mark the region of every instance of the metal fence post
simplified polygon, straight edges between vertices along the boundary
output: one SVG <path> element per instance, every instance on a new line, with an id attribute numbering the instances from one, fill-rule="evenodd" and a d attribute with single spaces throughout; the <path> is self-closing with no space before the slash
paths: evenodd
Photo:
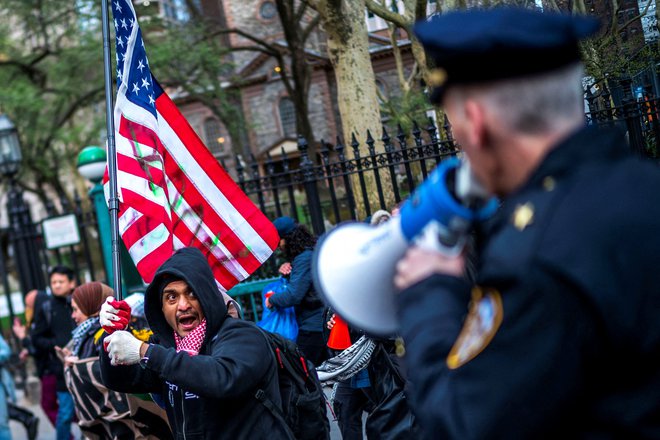
<path id="1" fill-rule="evenodd" d="M 316 179 L 315 165 L 310 159 L 308 153 L 308 144 L 306 139 L 302 136 L 298 134 L 298 148 L 301 154 L 301 161 L 300 166 L 302 173 L 304 186 L 307 198 L 309 212 L 311 217 L 312 227 L 315 235 L 319 236 L 325 232 L 325 228 L 323 218 L 323 213 L 316 183 Z"/>
<path id="2" fill-rule="evenodd" d="M 32 222 L 28 206 L 25 202 L 22 192 L 17 187 L 16 182 L 12 179 L 10 182 L 7 205 L 10 227 L 10 235 L 19 274 L 20 283 L 24 294 L 33 289 L 45 289 L 45 283 L 38 251 L 36 244 L 37 234 L 34 226 Z"/>
<path id="3" fill-rule="evenodd" d="M 630 147 L 634 152 L 641 156 L 645 154 L 644 136 L 643 136 L 641 124 L 641 114 L 638 103 L 633 100 L 624 100 L 624 115 L 628 132 L 628 139 Z"/>

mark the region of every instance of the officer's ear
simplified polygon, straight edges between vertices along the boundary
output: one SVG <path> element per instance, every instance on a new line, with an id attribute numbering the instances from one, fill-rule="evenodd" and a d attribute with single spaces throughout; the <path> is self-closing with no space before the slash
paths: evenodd
<path id="1" fill-rule="evenodd" d="M 466 137 L 465 141 L 473 148 L 483 149 L 487 147 L 489 143 L 488 141 L 489 131 L 487 124 L 485 109 L 483 105 L 478 101 L 467 97 L 463 105 L 465 119 L 464 136 Z"/>

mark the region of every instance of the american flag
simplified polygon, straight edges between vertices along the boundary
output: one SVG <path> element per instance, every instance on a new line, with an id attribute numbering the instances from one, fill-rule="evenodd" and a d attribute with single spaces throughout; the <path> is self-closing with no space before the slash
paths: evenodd
<path id="1" fill-rule="evenodd" d="M 119 206 L 119 232 L 138 270 L 145 282 L 151 281 L 158 267 L 178 249 L 187 246 L 199 247 L 206 255 L 220 288 L 225 291 L 250 275 L 271 255 L 279 240 L 275 227 L 243 192 L 208 150 L 151 74 L 141 32 L 131 0 L 112 0 L 112 7 L 116 37 L 117 93 L 114 113 L 117 159 L 117 179 Z"/>

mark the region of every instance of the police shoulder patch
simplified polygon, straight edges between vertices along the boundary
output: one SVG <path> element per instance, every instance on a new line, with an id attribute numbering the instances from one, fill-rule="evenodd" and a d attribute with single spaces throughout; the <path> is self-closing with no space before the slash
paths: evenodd
<path id="1" fill-rule="evenodd" d="M 486 348 L 496 333 L 503 319 L 503 307 L 500 293 L 495 289 L 476 286 L 472 291 L 472 299 L 468 315 L 462 329 L 447 358 L 447 366 L 451 369 L 456 369 L 473 359 Z"/>

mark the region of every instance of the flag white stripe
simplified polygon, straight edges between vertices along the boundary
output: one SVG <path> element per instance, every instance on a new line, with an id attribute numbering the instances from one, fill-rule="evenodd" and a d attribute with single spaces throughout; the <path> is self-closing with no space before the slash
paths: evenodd
<path id="1" fill-rule="evenodd" d="M 149 254 L 155 250 L 169 239 L 170 234 L 166 226 L 161 222 L 157 227 L 145 235 L 139 240 L 134 243 L 128 250 L 136 266 L 137 266 L 142 259 L 149 256 Z"/>
<path id="2" fill-rule="evenodd" d="M 145 199 L 161 206 L 169 213 L 169 204 L 164 189 L 157 185 L 151 183 L 145 178 L 131 174 L 122 170 L 118 170 L 118 181 L 122 181 L 122 187 L 133 192 L 138 194 Z"/>
<path id="3" fill-rule="evenodd" d="M 118 223 L 120 234 L 123 235 L 125 231 L 126 231 L 136 222 L 144 215 L 132 207 L 128 207 L 118 219 Z"/>

